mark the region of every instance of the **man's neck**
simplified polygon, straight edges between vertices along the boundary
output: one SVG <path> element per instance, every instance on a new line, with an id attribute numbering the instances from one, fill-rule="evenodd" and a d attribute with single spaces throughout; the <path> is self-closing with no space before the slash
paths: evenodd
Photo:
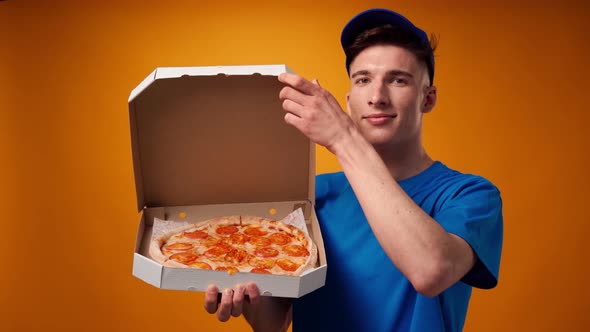
<path id="1" fill-rule="evenodd" d="M 419 141 L 415 146 L 408 145 L 392 148 L 391 146 L 382 149 L 375 147 L 377 152 L 381 157 L 393 178 L 398 181 L 414 176 L 422 172 L 432 165 L 434 161 L 430 158 Z"/>

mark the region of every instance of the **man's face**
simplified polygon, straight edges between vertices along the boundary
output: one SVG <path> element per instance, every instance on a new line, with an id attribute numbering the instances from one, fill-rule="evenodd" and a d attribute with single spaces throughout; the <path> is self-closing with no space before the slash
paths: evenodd
<path id="1" fill-rule="evenodd" d="M 405 49 L 396 46 L 386 45 L 376 45 L 363 50 L 350 65 L 351 81 L 351 89 L 347 95 L 347 107 L 353 121 L 364 137 L 377 148 L 389 146 L 398 147 L 408 144 L 421 144 L 421 137 L 422 114 L 431 110 L 436 100 L 436 89 L 429 86 L 428 72 L 425 65 L 419 62 L 413 54 Z"/>

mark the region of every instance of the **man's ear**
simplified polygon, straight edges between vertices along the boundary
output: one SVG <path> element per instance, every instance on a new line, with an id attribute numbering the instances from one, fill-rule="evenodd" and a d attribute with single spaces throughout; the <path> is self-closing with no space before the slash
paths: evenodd
<path id="1" fill-rule="evenodd" d="M 346 109 L 347 113 L 351 114 L 350 113 L 349 100 L 350 96 L 350 92 L 347 92 L 346 95 Z"/>
<path id="2" fill-rule="evenodd" d="M 431 86 L 427 87 L 425 92 L 425 96 L 422 107 L 422 113 L 427 113 L 431 112 L 436 104 L 437 98 L 437 88 L 434 86 Z"/>

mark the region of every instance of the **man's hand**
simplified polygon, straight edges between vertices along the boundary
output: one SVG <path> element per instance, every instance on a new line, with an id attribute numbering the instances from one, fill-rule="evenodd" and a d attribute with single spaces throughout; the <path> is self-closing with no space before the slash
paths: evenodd
<path id="1" fill-rule="evenodd" d="M 213 314 L 217 313 L 217 317 L 219 321 L 224 322 L 228 321 L 232 316 L 237 317 L 243 314 L 246 321 L 250 324 L 254 331 L 261 332 L 271 332 L 286 331 L 291 323 L 292 315 L 291 309 L 292 307 L 290 299 L 274 297 L 261 296 L 258 288 L 255 283 L 249 283 L 245 285 L 239 284 L 232 289 L 225 289 L 221 295 L 221 301 L 218 300 L 219 291 L 217 287 L 212 285 L 207 288 L 205 295 L 205 308 L 208 313 Z M 244 295 L 247 290 L 248 296 Z"/>
<path id="2" fill-rule="evenodd" d="M 260 301 L 260 294 L 257 286 L 253 283 L 248 283 L 247 285 L 237 284 L 233 290 L 229 288 L 224 290 L 221 296 L 221 300 L 218 304 L 218 288 L 211 284 L 207 289 L 205 295 L 205 308 L 208 313 L 213 314 L 217 313 L 218 320 L 222 322 L 228 321 L 231 316 L 237 317 L 241 315 L 243 311 L 245 301 L 247 306 L 249 302 L 254 305 Z M 246 289 L 248 292 L 249 299 L 247 300 L 245 296 Z"/>
<path id="3" fill-rule="evenodd" d="M 350 136 L 350 132 L 354 130 L 354 126 L 350 118 L 342 109 L 331 93 L 321 87 L 317 80 L 309 81 L 298 75 L 287 73 L 283 73 L 278 77 L 279 81 L 287 85 L 280 92 L 279 97 L 283 102 L 283 109 L 287 112 L 285 115 L 285 121 L 289 124 L 295 127 L 314 142 L 327 148 L 334 153 L 337 148 Z"/>

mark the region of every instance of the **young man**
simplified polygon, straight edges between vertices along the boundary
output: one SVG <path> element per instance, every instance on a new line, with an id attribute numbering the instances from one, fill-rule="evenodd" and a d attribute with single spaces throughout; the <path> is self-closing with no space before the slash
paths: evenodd
<path id="1" fill-rule="evenodd" d="M 472 287 L 491 288 L 497 284 L 502 238 L 503 223 L 499 191 L 485 178 L 457 172 L 430 158 L 423 147 L 421 137 L 423 115 L 431 111 L 436 103 L 433 48 L 426 34 L 398 13 L 383 9 L 372 9 L 355 16 L 344 28 L 341 39 L 352 87 L 346 97 L 349 115 L 345 114 L 333 96 L 321 87 L 317 81 L 310 82 L 296 75 L 283 74 L 278 79 L 287 85 L 281 92 L 286 122 L 294 126 L 313 141 L 328 148 L 337 158 L 344 172 L 317 176 L 316 209 L 322 230 L 329 267 L 325 287 L 294 301 L 261 297 L 255 284 L 239 285 L 223 292 L 221 303 L 217 303 L 217 288 L 211 285 L 206 294 L 206 310 L 223 321 L 243 313 L 255 331 L 284 331 L 293 319 L 293 331 L 462 331 Z M 246 288 L 251 302 L 243 301 Z"/>

